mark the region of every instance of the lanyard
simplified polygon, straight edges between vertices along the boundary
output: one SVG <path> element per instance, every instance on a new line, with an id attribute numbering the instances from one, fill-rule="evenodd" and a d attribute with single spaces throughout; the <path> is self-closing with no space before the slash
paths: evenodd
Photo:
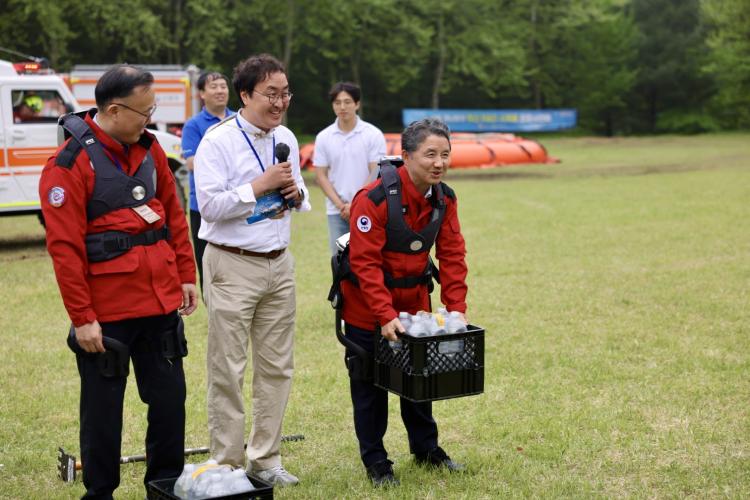
<path id="1" fill-rule="evenodd" d="M 107 155 L 113 162 L 118 170 L 124 173 L 125 173 L 123 168 L 121 164 L 114 153 L 110 152 L 106 147 L 102 147 Z M 127 149 L 125 149 L 125 154 L 127 157 Z"/>
<path id="2" fill-rule="evenodd" d="M 262 171 L 265 172 L 264 166 L 257 152 L 249 138 L 242 127 L 238 119 L 237 115 L 235 115 L 235 119 L 237 124 L 241 131 L 246 141 L 250 147 L 255 156 Z M 275 134 L 272 138 L 272 162 L 275 158 Z"/>

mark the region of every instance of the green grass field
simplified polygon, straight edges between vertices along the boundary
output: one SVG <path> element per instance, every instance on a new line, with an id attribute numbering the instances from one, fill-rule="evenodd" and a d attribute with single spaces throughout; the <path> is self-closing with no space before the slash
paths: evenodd
<path id="1" fill-rule="evenodd" d="M 486 328 L 485 391 L 482 395 L 434 403 L 443 448 L 470 468 L 468 474 L 453 476 L 423 470 L 412 463 L 394 395 L 386 443 L 402 485 L 384 492 L 371 489 L 359 460 L 341 347 L 334 338 L 332 310 L 325 299 L 330 280 L 324 208 L 321 191 L 313 187 L 314 212 L 294 215 L 293 250 L 297 260 L 298 296 L 295 379 L 284 426 L 285 434 L 304 433 L 306 440 L 283 444 L 284 465 L 302 479 L 299 487 L 275 491 L 277 498 L 592 498 L 747 498 L 750 490 L 750 134 L 613 139 L 558 138 L 542 141 L 561 164 L 450 172 L 447 182 L 457 190 L 462 227 L 468 245 L 470 321 Z M 63 342 L 68 324 L 36 218 L 0 218 L 0 465 L 0 498 L 75 498 L 83 493 L 82 483 L 66 484 L 56 477 L 56 450 L 60 446 L 78 455 L 78 377 L 73 357 Z M 187 320 L 190 354 L 185 363 L 188 380 L 187 447 L 208 444 L 205 402 L 206 309 L 201 309 Z M 145 412 L 132 379 L 127 391 L 123 454 L 143 453 Z M 143 464 L 123 464 L 119 498 L 143 498 Z M 208 457 L 192 456 L 191 463 Z"/>

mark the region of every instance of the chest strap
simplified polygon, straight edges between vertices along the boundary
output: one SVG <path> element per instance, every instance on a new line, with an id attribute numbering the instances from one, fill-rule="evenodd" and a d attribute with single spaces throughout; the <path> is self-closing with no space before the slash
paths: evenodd
<path id="1" fill-rule="evenodd" d="M 86 244 L 87 254 L 89 262 L 99 262 L 109 260 L 119 256 L 125 253 L 135 246 L 145 246 L 152 245 L 161 240 L 170 240 L 170 232 L 166 225 L 161 228 L 147 231 L 137 234 L 131 234 L 119 231 L 108 231 L 86 235 Z"/>

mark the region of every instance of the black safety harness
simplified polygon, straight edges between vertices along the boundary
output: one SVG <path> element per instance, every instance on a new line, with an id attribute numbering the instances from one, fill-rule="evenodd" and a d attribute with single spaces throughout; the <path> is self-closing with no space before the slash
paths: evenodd
<path id="1" fill-rule="evenodd" d="M 143 134 L 138 143 L 148 151 L 146 156 L 134 175 L 129 176 L 116 166 L 83 118 L 87 112 L 67 114 L 61 117 L 58 123 L 63 130 L 66 138 L 73 137 L 59 153 L 56 160 L 57 165 L 66 168 L 72 168 L 80 151 L 85 148 L 95 174 L 95 182 L 92 194 L 87 203 L 87 219 L 91 221 L 105 214 L 121 208 L 134 208 L 145 204 L 155 196 L 156 188 L 156 172 L 154 160 L 149 150 L 154 139 L 149 135 Z M 144 245 L 151 245 L 171 237 L 166 225 L 161 228 L 137 234 L 132 234 L 120 231 L 108 231 L 86 235 L 86 246 L 87 254 L 89 262 L 97 262 L 109 260 L 125 253 L 135 246 Z"/>
<path id="2" fill-rule="evenodd" d="M 145 204 L 155 196 L 156 186 L 156 173 L 154 160 L 149 150 L 154 138 L 143 133 L 138 144 L 149 151 L 133 177 L 129 176 L 116 166 L 83 118 L 87 112 L 63 115 L 58 122 L 63 131 L 65 139 L 73 137 L 58 154 L 55 164 L 64 168 L 72 168 L 80 151 L 85 149 L 95 174 L 94 188 L 86 208 L 89 221 L 120 208 L 134 208 Z M 166 225 L 161 228 L 134 234 L 118 231 L 108 231 L 86 235 L 85 243 L 89 262 L 98 262 L 112 259 L 139 245 L 151 245 L 171 237 Z M 118 340 L 105 336 L 101 337 L 106 352 L 93 354 L 85 352 L 76 341 L 75 328 L 71 325 L 67 341 L 69 348 L 79 356 L 95 355 L 100 373 L 106 377 L 127 377 L 129 372 L 130 348 Z M 174 327 L 160 334 L 159 348 L 162 356 L 169 360 L 187 356 L 187 343 L 184 333 L 184 324 L 181 317 L 175 313 Z"/>
<path id="3" fill-rule="evenodd" d="M 385 201 L 387 205 L 386 240 L 384 249 L 389 251 L 410 254 L 428 253 L 434 244 L 445 216 L 446 208 L 445 196 L 447 191 L 450 196 L 455 196 L 450 188 L 441 183 L 434 186 L 430 199 L 433 209 L 428 224 L 417 233 L 406 224 L 401 198 L 402 187 L 397 169 L 403 163 L 400 158 L 396 161 L 391 159 L 383 160 L 379 163 L 381 184 L 368 193 L 368 197 L 377 205 Z M 346 279 L 358 286 L 357 276 L 351 271 L 349 259 L 349 244 L 332 257 L 332 266 L 333 282 L 329 292 L 328 299 L 336 311 L 336 333 L 339 340 L 344 346 L 353 351 L 362 359 L 371 357 L 365 350 L 345 337 L 341 331 L 341 312 L 343 305 L 343 297 L 341 291 L 341 282 Z M 433 279 L 440 283 L 438 268 L 428 254 L 428 262 L 423 272 L 416 276 L 393 277 L 384 271 L 384 281 L 387 288 L 413 288 L 420 285 L 427 285 L 430 294 L 434 287 Z"/>

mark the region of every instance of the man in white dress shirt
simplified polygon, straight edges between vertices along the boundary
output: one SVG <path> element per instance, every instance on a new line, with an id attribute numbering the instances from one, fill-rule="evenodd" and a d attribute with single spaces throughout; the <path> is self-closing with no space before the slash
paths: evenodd
<path id="1" fill-rule="evenodd" d="M 295 316 L 294 260 L 289 250 L 292 210 L 309 211 L 308 192 L 300 173 L 298 143 L 292 132 L 281 123 L 292 96 L 284 67 L 280 61 L 267 54 L 260 54 L 241 62 L 234 70 L 233 85 L 244 106 L 237 114 L 224 120 L 208 131 L 199 145 L 195 159 L 196 193 L 202 220 L 199 237 L 208 242 L 203 261 L 205 297 L 209 318 L 207 356 L 207 398 L 211 456 L 221 463 L 239 466 L 276 485 L 296 484 L 299 480 L 282 467 L 280 452 L 282 423 L 291 386 Z M 250 341 L 252 345 L 252 429 L 243 454 L 245 417 L 242 387 Z M 255 221 L 263 203 L 262 195 L 276 191 L 285 199 L 283 212 Z M 274 151 L 281 142 L 289 147 L 289 161 L 278 162 Z"/>

